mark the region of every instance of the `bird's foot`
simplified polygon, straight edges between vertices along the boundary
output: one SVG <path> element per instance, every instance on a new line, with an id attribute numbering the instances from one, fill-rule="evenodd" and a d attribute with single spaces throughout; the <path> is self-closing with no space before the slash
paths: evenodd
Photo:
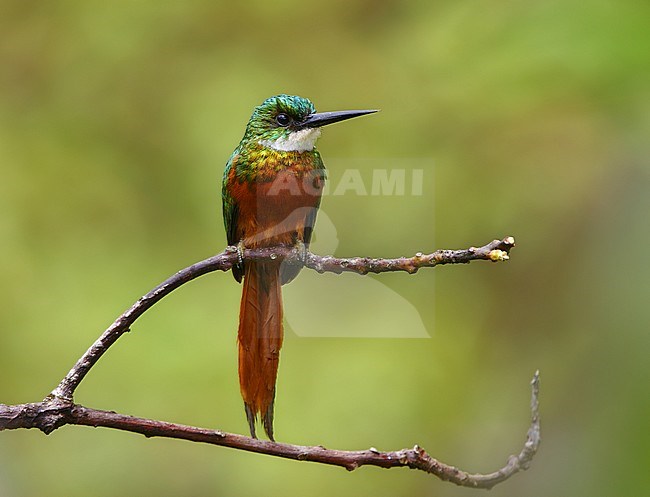
<path id="1" fill-rule="evenodd" d="M 294 247 L 294 249 L 297 255 L 298 260 L 302 266 L 306 265 L 308 257 L 308 249 L 306 244 L 301 240 L 296 240 Z"/>
<path id="2" fill-rule="evenodd" d="M 243 240 L 240 240 L 237 245 L 236 247 L 238 258 L 238 265 L 243 268 L 244 260 L 244 254 L 245 248 Z"/>

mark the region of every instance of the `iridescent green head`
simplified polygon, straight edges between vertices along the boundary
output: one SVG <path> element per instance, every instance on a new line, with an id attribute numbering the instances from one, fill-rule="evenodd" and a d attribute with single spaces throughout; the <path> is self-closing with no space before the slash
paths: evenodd
<path id="1" fill-rule="evenodd" d="M 329 124 L 351 118 L 375 112 L 375 110 L 362 110 L 316 113 L 314 106 L 310 100 L 301 97 L 282 94 L 267 99 L 262 104 L 255 108 L 247 126 L 242 144 L 255 142 L 278 151 L 297 151 L 301 152 L 313 150 L 316 141 L 320 135 L 320 127 Z"/>

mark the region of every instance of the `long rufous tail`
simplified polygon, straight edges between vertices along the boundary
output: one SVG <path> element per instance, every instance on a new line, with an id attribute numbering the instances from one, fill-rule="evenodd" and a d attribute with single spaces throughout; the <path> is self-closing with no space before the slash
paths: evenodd
<path id="1" fill-rule="evenodd" d="M 273 441 L 273 419 L 275 388 L 279 359 L 279 354 L 283 339 L 283 316 L 279 270 L 279 263 L 261 263 L 250 261 L 246 265 L 241 303 L 238 335 L 239 353 L 239 376 L 241 393 L 244 401 L 246 414 L 252 436 L 256 438 L 255 422 L 260 415 L 266 434 Z"/>

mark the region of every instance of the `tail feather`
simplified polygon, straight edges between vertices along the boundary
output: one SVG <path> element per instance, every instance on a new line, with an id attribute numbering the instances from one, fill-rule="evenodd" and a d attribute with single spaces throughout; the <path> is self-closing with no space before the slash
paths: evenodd
<path id="1" fill-rule="evenodd" d="M 281 288 L 279 274 L 279 264 L 251 262 L 246 266 L 240 311 L 240 319 L 238 335 L 239 351 L 239 371 L 240 387 L 245 406 L 246 414 L 252 436 L 256 438 L 255 423 L 259 415 L 269 439 L 273 440 L 273 417 L 275 389 L 279 359 L 279 354 L 283 339 Z"/>

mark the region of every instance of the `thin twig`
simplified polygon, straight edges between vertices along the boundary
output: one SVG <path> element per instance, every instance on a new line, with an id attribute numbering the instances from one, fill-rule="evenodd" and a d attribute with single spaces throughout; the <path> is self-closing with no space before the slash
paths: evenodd
<path id="1" fill-rule="evenodd" d="M 488 474 L 472 474 L 434 459 L 423 449 L 417 445 L 411 449 L 385 452 L 372 448 L 360 451 L 344 451 L 328 449 L 321 446 L 303 446 L 259 440 L 241 435 L 125 415 L 109 411 L 91 409 L 55 398 L 49 398 L 40 403 L 16 405 L 0 405 L 0 429 L 37 428 L 47 434 L 59 427 L 68 424 L 110 428 L 142 434 L 147 437 L 166 437 L 210 444 L 295 460 L 308 461 L 343 467 L 350 471 L 365 465 L 384 468 L 407 467 L 424 471 L 460 486 L 489 489 L 520 471 L 528 468 L 540 444 L 539 395 L 539 371 L 532 379 L 531 422 L 523 449 L 518 455 L 510 456 L 506 464 L 499 470 Z"/>
<path id="2" fill-rule="evenodd" d="M 337 258 L 329 256 L 319 256 L 312 254 L 308 254 L 305 266 L 321 273 L 326 272 L 340 273 L 345 272 L 353 272 L 359 274 L 405 271 L 411 274 L 415 273 L 421 268 L 433 267 L 448 264 L 465 264 L 475 260 L 490 260 L 494 262 L 508 260 L 510 251 L 515 245 L 514 237 L 507 237 L 501 240 L 495 240 L 479 248 L 471 247 L 465 250 L 439 250 L 429 254 L 419 253 L 412 257 L 405 257 L 390 259 L 376 259 L 363 257 L 347 258 Z"/>
<path id="3" fill-rule="evenodd" d="M 501 240 L 495 240 L 479 248 L 472 247 L 464 250 L 439 250 L 430 254 L 418 254 L 410 258 L 382 259 L 360 258 L 337 258 L 307 253 L 306 258 L 298 250 L 291 247 L 279 247 L 244 251 L 244 260 L 273 260 L 281 258 L 288 264 L 302 264 L 319 272 L 354 272 L 360 274 L 400 271 L 414 273 L 420 268 L 448 264 L 462 264 L 477 260 L 503 261 L 508 259 L 509 250 L 515 245 L 514 237 L 507 237 Z M 227 247 L 225 251 L 181 270 L 142 297 L 120 316 L 112 324 L 83 355 L 50 395 L 61 400 L 72 401 L 75 390 L 92 367 L 116 340 L 126 332 L 141 315 L 164 297 L 182 285 L 202 275 L 216 271 L 229 271 L 238 261 L 237 247 Z"/>

